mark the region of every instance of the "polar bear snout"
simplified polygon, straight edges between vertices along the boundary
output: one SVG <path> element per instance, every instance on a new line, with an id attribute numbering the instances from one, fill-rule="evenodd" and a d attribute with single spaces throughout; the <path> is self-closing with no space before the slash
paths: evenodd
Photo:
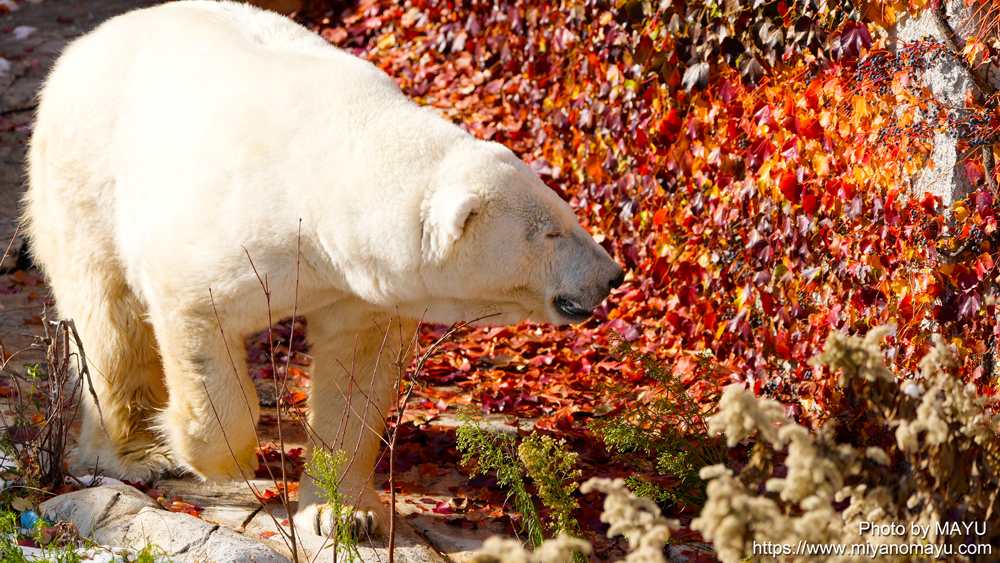
<path id="1" fill-rule="evenodd" d="M 593 315 L 593 310 L 581 306 L 569 298 L 562 296 L 558 296 L 553 301 L 552 305 L 562 317 L 573 323 L 579 323 L 587 320 Z"/>
<path id="2" fill-rule="evenodd" d="M 600 248 L 600 266 L 591 271 L 590 279 L 574 291 L 561 293 L 552 299 L 551 305 L 563 323 L 583 323 L 593 315 L 593 311 L 609 296 L 611 291 L 621 286 L 624 281 L 625 274 L 623 269 Z"/>
<path id="3" fill-rule="evenodd" d="M 619 267 L 618 274 L 610 281 L 610 285 L 609 294 L 611 290 L 616 289 L 621 286 L 625 278 L 625 274 L 624 270 Z"/>

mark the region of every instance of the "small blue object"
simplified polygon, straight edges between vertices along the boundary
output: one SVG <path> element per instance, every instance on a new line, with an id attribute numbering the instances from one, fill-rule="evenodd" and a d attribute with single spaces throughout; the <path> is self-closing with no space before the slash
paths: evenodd
<path id="1" fill-rule="evenodd" d="M 29 529 L 34 529 L 34 528 L 39 520 L 45 521 L 33 510 L 26 510 L 21 513 L 20 518 L 20 522 L 23 528 Z"/>

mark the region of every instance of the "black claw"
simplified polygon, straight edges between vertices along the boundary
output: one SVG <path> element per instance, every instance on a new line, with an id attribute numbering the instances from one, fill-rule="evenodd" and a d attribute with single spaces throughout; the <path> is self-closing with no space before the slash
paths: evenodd
<path id="1" fill-rule="evenodd" d="M 364 539 L 368 535 L 368 531 L 365 524 L 365 514 L 359 513 L 355 515 L 353 531 L 353 537 L 359 540 Z"/>

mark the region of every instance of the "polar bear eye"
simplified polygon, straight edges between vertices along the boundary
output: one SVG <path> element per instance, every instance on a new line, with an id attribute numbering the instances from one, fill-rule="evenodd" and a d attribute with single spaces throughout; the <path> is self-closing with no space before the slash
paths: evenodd
<path id="1" fill-rule="evenodd" d="M 561 232 L 557 231 L 552 231 L 546 234 L 546 238 L 550 239 L 554 239 L 558 238 L 562 235 Z"/>

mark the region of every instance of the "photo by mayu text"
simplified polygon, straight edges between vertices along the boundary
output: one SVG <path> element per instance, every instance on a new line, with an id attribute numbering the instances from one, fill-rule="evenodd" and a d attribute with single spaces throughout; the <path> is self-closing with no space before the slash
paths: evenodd
<path id="1" fill-rule="evenodd" d="M 870 522 L 860 522 L 859 527 L 859 533 L 863 536 L 908 536 L 926 539 L 932 530 L 935 536 L 984 536 L 986 532 L 986 522 L 973 521 L 969 523 L 949 522 L 938 523 L 931 525 L 910 524 L 909 529 L 906 525 L 894 523 L 890 524 L 874 524 Z"/>

